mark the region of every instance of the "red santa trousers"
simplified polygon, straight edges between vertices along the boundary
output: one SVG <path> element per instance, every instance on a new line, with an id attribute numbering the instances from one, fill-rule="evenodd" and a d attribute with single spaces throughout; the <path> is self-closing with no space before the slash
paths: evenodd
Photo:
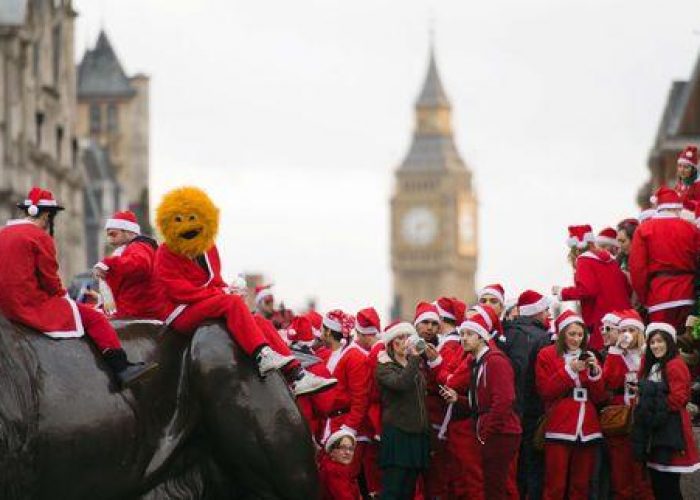
<path id="1" fill-rule="evenodd" d="M 621 500 L 629 500 L 633 499 L 646 500 L 653 500 L 654 496 L 648 476 L 644 472 L 644 465 L 634 459 L 630 436 L 615 436 L 606 438 L 607 446 L 610 458 L 611 468 L 611 477 L 613 498 Z"/>
<path id="2" fill-rule="evenodd" d="M 494 434 L 488 438 L 484 445 L 480 445 L 480 451 L 484 482 L 484 494 L 486 499 L 491 500 L 505 500 L 509 498 L 508 487 L 509 478 L 511 474 L 513 459 L 516 455 L 520 442 L 520 434 Z"/>
<path id="3" fill-rule="evenodd" d="M 116 332 L 105 316 L 91 306 L 78 303 L 77 306 L 81 322 L 86 333 L 96 345 L 101 352 L 111 349 L 121 349 L 121 344 Z"/>
<path id="4" fill-rule="evenodd" d="M 517 480 L 519 457 L 519 449 L 520 448 L 516 449 L 510 464 L 507 483 L 506 488 L 507 498 L 511 500 L 520 500 L 520 492 L 518 486 Z"/>
<path id="5" fill-rule="evenodd" d="M 359 487 L 356 481 L 351 475 L 351 466 L 335 462 L 325 453 L 322 453 L 319 463 L 319 480 L 322 491 L 321 500 L 361 500 Z"/>
<path id="6" fill-rule="evenodd" d="M 550 442 L 545 442 L 545 473 L 542 500 L 588 500 L 590 478 L 594 470 L 597 453 L 597 446 L 593 444 Z"/>
<path id="7" fill-rule="evenodd" d="M 250 312 L 240 297 L 235 295 L 217 295 L 189 305 L 174 320 L 171 325 L 175 330 L 181 333 L 192 333 L 204 320 L 221 318 L 225 319 L 226 325 L 230 336 L 243 350 L 246 354 L 250 356 L 263 346 L 267 345 L 266 339 L 257 326 Z"/>
<path id="8" fill-rule="evenodd" d="M 467 499 L 484 500 L 484 484 L 482 467 L 480 458 L 480 443 L 477 442 L 473 419 L 450 421 L 447 436 L 447 447 L 450 455 L 453 459 L 453 466 L 449 471 L 449 491 L 448 498 L 458 500 Z"/>
<path id="9" fill-rule="evenodd" d="M 649 322 L 664 322 L 672 325 L 676 329 L 677 335 L 681 335 L 685 333 L 685 323 L 688 316 L 693 312 L 693 305 L 687 305 L 689 306 L 676 307 L 657 311 L 649 313 Z"/>
<path id="10" fill-rule="evenodd" d="M 381 492 L 381 470 L 378 466 L 377 462 L 379 450 L 379 445 L 375 442 L 365 443 L 363 454 L 362 470 L 364 475 L 369 494 Z"/>

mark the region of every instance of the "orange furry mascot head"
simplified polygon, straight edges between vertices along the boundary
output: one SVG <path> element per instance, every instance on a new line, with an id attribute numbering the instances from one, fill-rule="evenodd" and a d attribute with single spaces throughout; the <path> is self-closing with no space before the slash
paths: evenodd
<path id="1" fill-rule="evenodd" d="M 181 187 L 166 193 L 157 208 L 156 219 L 157 226 L 169 249 L 178 254 L 193 258 L 204 253 L 214 245 L 218 230 L 219 216 L 219 210 L 203 190 L 193 187 Z"/>

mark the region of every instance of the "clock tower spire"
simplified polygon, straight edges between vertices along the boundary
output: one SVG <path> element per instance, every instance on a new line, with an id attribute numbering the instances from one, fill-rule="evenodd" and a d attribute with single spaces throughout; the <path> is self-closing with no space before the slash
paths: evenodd
<path id="1" fill-rule="evenodd" d="M 451 105 L 440 77 L 433 48 L 431 43 L 426 77 L 415 104 L 415 123 L 411 147 L 396 172 L 395 192 L 391 201 L 391 256 L 394 290 L 393 316 L 397 318 L 410 318 L 416 303 L 422 300 L 431 301 L 442 295 L 455 296 L 463 300 L 472 301 L 474 297 L 474 283 L 477 261 L 477 202 L 472 187 L 472 174 L 462 159 L 454 142 L 451 115 Z"/>

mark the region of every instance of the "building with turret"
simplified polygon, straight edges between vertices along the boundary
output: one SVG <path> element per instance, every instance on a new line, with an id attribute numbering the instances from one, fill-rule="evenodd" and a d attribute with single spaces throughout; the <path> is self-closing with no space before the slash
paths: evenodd
<path id="1" fill-rule="evenodd" d="M 415 122 L 412 142 L 407 154 L 395 173 L 395 190 L 391 200 L 391 261 L 394 297 L 392 316 L 396 318 L 411 318 L 417 301 L 424 300 L 431 301 L 442 295 L 453 296 L 469 301 L 475 298 L 475 275 L 478 261 L 477 198 L 472 185 L 472 173 L 462 159 L 454 141 L 452 125 L 452 108 L 439 75 L 434 52 L 431 47 L 426 78 L 415 105 Z"/>

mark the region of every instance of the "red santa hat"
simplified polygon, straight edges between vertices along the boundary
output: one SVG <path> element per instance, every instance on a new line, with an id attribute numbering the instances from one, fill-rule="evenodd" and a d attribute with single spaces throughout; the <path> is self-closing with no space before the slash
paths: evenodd
<path id="1" fill-rule="evenodd" d="M 136 216 L 132 211 L 127 210 L 125 211 L 118 211 L 113 214 L 112 218 L 108 219 L 105 224 L 105 230 L 114 229 L 118 229 L 132 232 L 140 235 L 140 228 Z"/>
<path id="2" fill-rule="evenodd" d="M 321 338 L 322 332 L 323 316 L 314 310 L 310 310 L 305 315 L 310 322 L 312 329 L 313 335 L 317 338 Z"/>
<path id="3" fill-rule="evenodd" d="M 499 334 L 503 334 L 503 329 L 502 324 L 498 315 L 494 309 L 490 306 L 486 304 L 477 304 L 472 308 L 484 321 L 484 323 L 487 327 L 489 332 L 496 332 Z"/>
<path id="4" fill-rule="evenodd" d="M 419 302 L 416 307 L 415 315 L 414 320 L 414 326 L 423 321 L 433 321 L 438 322 L 440 321 L 440 317 L 436 306 L 430 303 L 426 302 Z"/>
<path id="5" fill-rule="evenodd" d="M 60 206 L 55 199 L 51 191 L 36 187 L 32 187 L 26 198 L 23 202 L 17 204 L 17 208 L 26 209 L 29 216 L 35 217 L 41 210 L 48 211 L 55 211 L 64 210 L 64 207 Z"/>
<path id="6" fill-rule="evenodd" d="M 287 334 L 290 340 L 303 344 L 310 345 L 314 340 L 314 336 L 310 320 L 305 316 L 295 316 L 292 320 L 287 330 Z"/>
<path id="7" fill-rule="evenodd" d="M 676 191 L 665 186 L 661 186 L 652 198 L 652 203 L 656 203 L 656 210 L 675 209 L 682 209 L 683 206 L 680 197 Z"/>
<path id="8" fill-rule="evenodd" d="M 525 290 L 518 298 L 517 305 L 519 310 L 519 314 L 525 316 L 533 316 L 546 310 L 550 305 L 550 298 L 543 296 L 537 292 L 532 290 Z"/>
<path id="9" fill-rule="evenodd" d="M 505 294 L 503 286 L 499 284 L 492 284 L 484 287 L 477 292 L 477 299 L 481 299 L 485 295 L 490 295 L 495 297 L 502 303 L 500 304 L 505 304 Z"/>
<path id="10" fill-rule="evenodd" d="M 598 244 L 611 245 L 617 247 L 621 247 L 617 239 L 617 232 L 614 228 L 610 227 L 606 227 L 598 233 L 595 242 Z"/>
<path id="11" fill-rule="evenodd" d="M 258 305 L 263 301 L 267 299 L 268 297 L 272 299 L 273 295 L 271 289 L 272 283 L 267 285 L 257 286 L 255 288 L 255 304 Z"/>
<path id="12" fill-rule="evenodd" d="M 478 334 L 481 338 L 487 342 L 491 339 L 491 329 L 489 325 L 485 319 L 480 313 L 469 318 L 462 322 L 459 328 L 460 333 L 466 330 L 474 332 Z"/>
<path id="13" fill-rule="evenodd" d="M 571 248 L 577 248 L 582 249 L 586 248 L 588 244 L 595 241 L 595 236 L 590 225 L 576 225 L 568 227 L 569 237 L 567 240 L 567 245 Z"/>
<path id="14" fill-rule="evenodd" d="M 584 321 L 578 314 L 573 311 L 569 310 L 565 310 L 556 318 L 555 323 L 555 330 L 557 334 L 561 334 L 564 329 L 570 325 L 574 323 L 580 323 L 581 325 L 585 325 Z"/>
<path id="15" fill-rule="evenodd" d="M 440 297 L 434 304 L 441 319 L 447 319 L 452 321 L 458 325 L 463 321 L 466 310 L 466 304 L 462 301 L 453 297 Z"/>
<path id="16" fill-rule="evenodd" d="M 689 145 L 678 155 L 677 162 L 678 164 L 685 165 L 697 168 L 698 164 L 698 148 L 695 146 Z"/>
<path id="17" fill-rule="evenodd" d="M 378 335 L 381 330 L 380 319 L 376 311 L 372 306 L 359 311 L 356 316 L 356 324 L 355 328 L 358 333 L 365 335 Z"/>
<path id="18" fill-rule="evenodd" d="M 344 337 L 348 337 L 355 326 L 355 318 L 339 309 L 335 309 L 328 312 L 323 318 L 323 325 L 334 332 L 341 333 Z"/>
<path id="19" fill-rule="evenodd" d="M 389 346 L 390 342 L 396 338 L 402 335 L 417 335 L 415 327 L 409 323 L 404 321 L 394 321 L 385 328 L 384 332 L 381 337 L 382 342 L 385 346 Z"/>
<path id="20" fill-rule="evenodd" d="M 628 310 L 622 311 L 619 323 L 618 328 L 622 329 L 628 327 L 633 327 L 643 332 L 645 330 L 645 326 L 640 315 L 633 308 Z"/>
<path id="21" fill-rule="evenodd" d="M 671 325 L 667 323 L 659 322 L 653 322 L 648 324 L 646 328 L 646 338 L 648 339 L 654 332 L 661 331 L 668 333 L 672 338 L 675 343 L 676 339 L 676 332 L 675 328 Z"/>

